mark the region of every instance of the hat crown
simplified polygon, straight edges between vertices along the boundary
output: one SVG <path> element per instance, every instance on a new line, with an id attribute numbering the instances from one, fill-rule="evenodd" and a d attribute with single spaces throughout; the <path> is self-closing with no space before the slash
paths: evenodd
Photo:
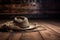
<path id="1" fill-rule="evenodd" d="M 24 27 L 29 27 L 29 22 L 27 17 L 21 16 L 17 16 L 18 17 L 14 17 L 16 18 L 14 19 L 16 23 L 17 21 L 16 25 L 17 24 L 19 23 L 18 27 L 20 24 L 20 27 L 26 28 Z"/>

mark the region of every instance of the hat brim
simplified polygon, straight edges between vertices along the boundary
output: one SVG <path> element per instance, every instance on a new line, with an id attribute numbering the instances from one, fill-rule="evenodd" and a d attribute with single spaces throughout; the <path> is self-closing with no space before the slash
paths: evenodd
<path id="1" fill-rule="evenodd" d="M 25 28 L 20 28 L 20 30 L 32 30 L 37 28 L 36 25 L 30 25 L 29 27 Z"/>
<path id="2" fill-rule="evenodd" d="M 15 31 L 20 32 L 34 32 L 38 31 L 47 30 L 45 28 L 41 26 L 37 26 L 33 24 L 31 25 L 27 28 L 21 28 Z"/>

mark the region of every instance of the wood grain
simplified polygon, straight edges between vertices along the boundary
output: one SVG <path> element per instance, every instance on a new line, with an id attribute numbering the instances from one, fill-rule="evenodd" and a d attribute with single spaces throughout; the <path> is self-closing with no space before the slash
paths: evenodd
<path id="1" fill-rule="evenodd" d="M 48 23 L 43 21 L 37 20 L 35 21 L 33 20 L 29 22 L 35 24 L 36 22 L 36 24 L 41 26 L 47 29 L 45 30 L 33 32 L 0 32 L 0 40 L 60 40 L 60 26 L 53 24 L 50 23 L 50 20 Z M 52 22 L 55 23 L 57 22 Z M 57 24 L 59 24 L 58 22 Z M 40 28 L 39 27 L 39 29 L 40 29 Z"/>

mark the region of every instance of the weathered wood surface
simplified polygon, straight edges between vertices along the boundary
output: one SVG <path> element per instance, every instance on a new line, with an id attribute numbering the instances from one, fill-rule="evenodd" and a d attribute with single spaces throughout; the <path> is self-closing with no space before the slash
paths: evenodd
<path id="1" fill-rule="evenodd" d="M 33 32 L 16 32 L 18 33 L 14 32 L 0 32 L 0 40 L 60 40 L 60 26 L 59 25 L 51 24 L 50 22 L 38 21 L 30 21 L 30 22 L 35 24 L 36 22 L 36 24 L 44 27 L 45 28 L 47 29 L 45 30 Z M 54 21 L 53 23 L 55 23 Z M 57 24 L 59 24 L 58 22 Z"/>

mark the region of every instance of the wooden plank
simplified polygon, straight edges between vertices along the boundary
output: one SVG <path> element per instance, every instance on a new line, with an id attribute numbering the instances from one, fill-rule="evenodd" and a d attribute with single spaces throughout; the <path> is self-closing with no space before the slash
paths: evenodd
<path id="1" fill-rule="evenodd" d="M 48 30 L 42 31 L 40 31 L 41 34 L 45 40 L 60 40 L 60 36 L 55 34 L 58 34 L 54 31 L 53 31 L 43 24 L 40 25 L 44 27 Z"/>
<path id="2" fill-rule="evenodd" d="M 44 25 L 45 25 L 57 32 L 60 33 L 60 27 L 49 23 L 45 23 L 44 21 Z"/>
<path id="3" fill-rule="evenodd" d="M 0 33 L 0 40 L 7 40 L 7 39 L 10 34 L 11 33 L 1 32 Z"/>
<path id="4" fill-rule="evenodd" d="M 55 35 L 50 32 L 41 31 L 41 33 L 44 39 L 47 40 L 60 40 L 60 37 L 56 35 Z"/>
<path id="5" fill-rule="evenodd" d="M 20 36 L 21 38 L 21 33 L 10 33 L 10 35 L 8 39 L 9 40 L 19 40 Z"/>
<path id="6" fill-rule="evenodd" d="M 23 33 L 21 38 L 19 39 L 22 40 L 43 40 L 39 34 L 38 32 L 30 32 L 32 33 L 28 32 L 30 33 Z"/>

